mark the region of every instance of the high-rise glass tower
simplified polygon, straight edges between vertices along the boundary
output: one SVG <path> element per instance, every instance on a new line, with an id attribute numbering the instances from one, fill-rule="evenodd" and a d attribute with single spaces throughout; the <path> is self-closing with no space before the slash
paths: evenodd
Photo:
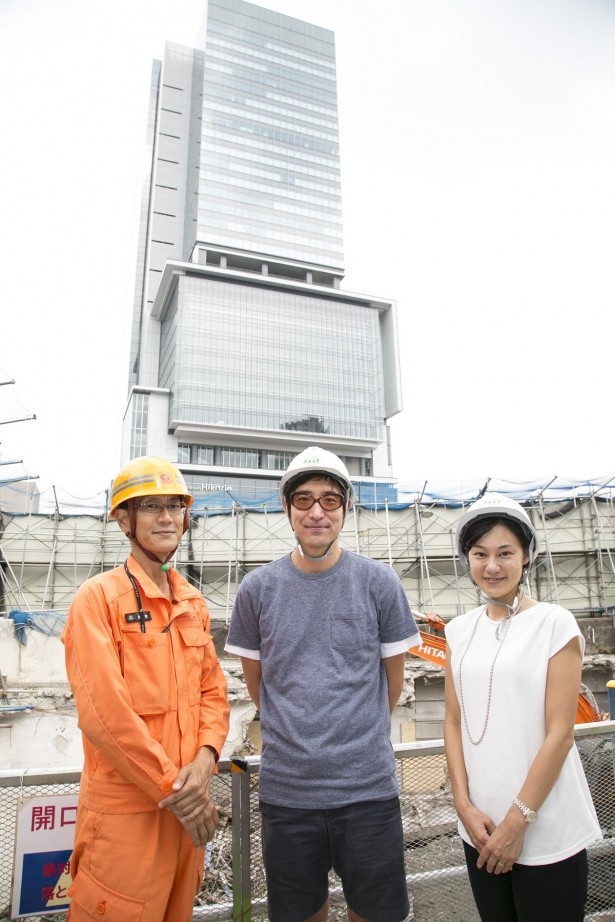
<path id="1" fill-rule="evenodd" d="M 343 260 L 335 53 L 333 32 L 239 0 L 209 0 L 200 48 L 166 45 L 164 60 L 153 64 L 148 132 L 150 159 L 143 200 L 131 346 L 129 401 L 124 421 L 123 460 L 148 452 L 176 460 L 192 484 L 213 489 L 230 483 L 247 493 L 271 488 L 291 458 L 309 444 L 321 444 L 341 455 L 356 478 L 370 479 L 390 475 L 386 438 L 386 420 L 402 408 L 394 305 L 388 300 L 342 291 Z"/>

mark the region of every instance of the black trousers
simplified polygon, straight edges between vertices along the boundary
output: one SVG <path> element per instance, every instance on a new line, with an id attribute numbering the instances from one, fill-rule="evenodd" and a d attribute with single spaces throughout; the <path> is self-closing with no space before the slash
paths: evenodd
<path id="1" fill-rule="evenodd" d="M 479 853 L 471 846 L 464 842 L 469 878 L 477 908 L 482 922 L 583 922 L 587 895 L 588 862 L 586 849 L 560 862 L 537 866 L 515 864 L 510 872 L 498 875 L 487 872 L 485 867 L 477 869 Z"/>

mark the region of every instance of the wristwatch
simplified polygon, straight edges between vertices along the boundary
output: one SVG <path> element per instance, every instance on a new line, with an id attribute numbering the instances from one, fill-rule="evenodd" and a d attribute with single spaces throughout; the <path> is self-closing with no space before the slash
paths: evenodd
<path id="1" fill-rule="evenodd" d="M 526 823 L 530 824 L 535 822 L 537 818 L 537 813 L 531 809 L 525 804 L 516 797 L 513 801 L 514 805 L 517 806 L 524 816 Z"/>

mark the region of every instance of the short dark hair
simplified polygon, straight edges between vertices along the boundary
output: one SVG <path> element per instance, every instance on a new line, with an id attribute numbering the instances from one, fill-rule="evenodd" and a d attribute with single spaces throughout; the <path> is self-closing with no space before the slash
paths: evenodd
<path id="1" fill-rule="evenodd" d="M 504 516 L 482 516 L 469 523 L 461 537 L 461 551 L 466 556 L 471 548 L 478 543 L 480 539 L 489 532 L 497 525 L 503 525 L 509 529 L 519 540 L 525 552 L 529 552 L 531 539 L 530 535 L 520 522 L 515 519 Z"/>

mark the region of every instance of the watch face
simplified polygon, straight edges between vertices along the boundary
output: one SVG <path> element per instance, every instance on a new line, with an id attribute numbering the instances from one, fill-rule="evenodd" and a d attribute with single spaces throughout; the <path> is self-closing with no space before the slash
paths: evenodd
<path id="1" fill-rule="evenodd" d="M 529 809 L 525 815 L 527 824 L 528 823 L 532 823 L 536 821 L 537 815 L 535 811 L 530 810 Z"/>

